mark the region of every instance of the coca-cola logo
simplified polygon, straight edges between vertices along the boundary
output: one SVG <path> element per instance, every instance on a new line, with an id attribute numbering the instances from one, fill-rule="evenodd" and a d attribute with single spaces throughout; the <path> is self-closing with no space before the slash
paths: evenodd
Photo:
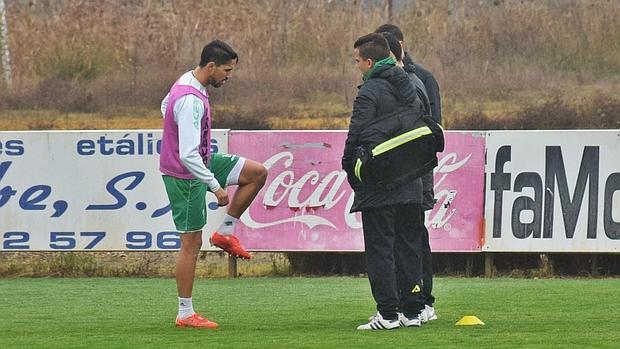
<path id="1" fill-rule="evenodd" d="M 250 208 L 240 217 L 244 225 L 254 229 L 266 228 L 282 224 L 294 224 L 299 223 L 310 229 L 321 226 L 339 229 L 338 222 L 344 221 L 348 229 L 360 229 L 362 226 L 359 214 L 353 214 L 349 213 L 354 198 L 354 194 L 347 182 L 346 173 L 340 169 L 335 169 L 326 173 L 320 172 L 309 166 L 294 167 L 295 160 L 293 152 L 285 151 L 274 154 L 263 163 L 270 173 L 270 179 L 263 189 L 262 204 L 265 214 L 260 215 L 263 221 L 253 218 Z M 440 160 L 435 170 L 435 185 L 437 204 L 430 214 L 428 222 L 435 229 L 449 227 L 448 223 L 457 210 L 452 204 L 459 193 L 456 187 L 442 188 L 444 183 L 449 176 L 464 166 L 471 157 L 471 153 L 459 160 L 457 153 L 447 153 Z M 278 215 L 270 215 L 269 211 L 275 208 L 279 208 Z M 306 173 L 300 173 L 299 168 L 304 169 Z M 270 216 L 274 216 L 273 220 L 268 220 Z M 283 217 L 281 212 L 288 212 Z"/>
<path id="2" fill-rule="evenodd" d="M 244 224 L 252 228 L 263 228 L 286 223 L 302 223 L 311 229 L 317 226 L 327 226 L 337 230 L 337 226 L 333 221 L 325 217 L 334 216 L 330 211 L 348 195 L 346 207 L 346 216 L 352 216 L 344 218 L 350 228 L 360 228 L 362 222 L 358 222 L 354 215 L 348 214 L 353 198 L 353 193 L 346 182 L 346 173 L 341 170 L 330 171 L 323 176 L 316 170 L 310 170 L 300 176 L 290 168 L 294 162 L 293 152 L 285 151 L 276 154 L 266 160 L 263 164 L 275 177 L 265 185 L 262 204 L 267 210 L 276 207 L 288 207 L 292 216 L 267 222 L 258 222 L 253 218 L 248 210 L 242 215 L 241 220 Z"/>

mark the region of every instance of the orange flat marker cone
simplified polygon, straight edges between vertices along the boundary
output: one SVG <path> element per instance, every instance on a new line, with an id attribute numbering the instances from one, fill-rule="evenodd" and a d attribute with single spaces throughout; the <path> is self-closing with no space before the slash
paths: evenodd
<path id="1" fill-rule="evenodd" d="M 458 321 L 456 323 L 457 326 L 461 326 L 480 325 L 485 325 L 485 323 L 481 321 L 478 317 L 474 316 L 464 316 Z"/>

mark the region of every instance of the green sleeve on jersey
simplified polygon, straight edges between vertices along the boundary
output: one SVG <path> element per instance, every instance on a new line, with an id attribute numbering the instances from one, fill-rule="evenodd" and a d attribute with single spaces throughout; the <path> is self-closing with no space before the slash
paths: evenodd
<path id="1" fill-rule="evenodd" d="M 200 106 L 202 102 L 197 99 L 194 99 L 193 110 L 193 124 L 196 129 L 199 130 L 200 126 L 200 121 L 202 114 L 201 116 Z"/>

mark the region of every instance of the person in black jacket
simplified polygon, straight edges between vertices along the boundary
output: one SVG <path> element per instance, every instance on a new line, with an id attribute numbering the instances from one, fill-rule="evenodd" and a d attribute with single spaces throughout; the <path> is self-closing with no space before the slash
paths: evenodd
<path id="1" fill-rule="evenodd" d="M 391 34 L 399 41 L 403 54 L 403 64 L 406 72 L 416 77 L 423 83 L 426 93 L 426 97 L 430 106 L 430 115 L 437 123 L 441 124 L 442 119 L 441 112 L 441 103 L 438 83 L 432 73 L 420 65 L 414 63 L 410 56 L 405 50 L 403 33 L 398 26 L 391 24 L 384 24 L 376 29 L 375 33 L 381 33 L 386 32 Z M 425 308 L 421 314 L 421 320 L 425 322 L 437 319 L 434 307 L 435 298 L 432 294 L 433 286 L 433 277 L 432 258 L 428 231 L 425 225 L 423 225 L 423 245 L 424 247 L 422 259 L 423 277 L 423 292 L 425 299 Z M 422 202 L 423 216 L 425 211 L 433 209 L 436 201 L 434 197 L 434 189 L 433 172 L 431 171 L 422 177 L 423 189 L 423 204 Z"/>
<path id="2" fill-rule="evenodd" d="M 351 212 L 361 211 L 364 234 L 366 265 L 372 293 L 377 305 L 377 313 L 371 317 L 369 322 L 359 326 L 358 330 L 393 329 L 401 326 L 421 326 L 419 315 L 424 306 L 421 290 L 422 284 L 421 254 L 422 244 L 422 184 L 420 178 L 389 188 L 358 180 L 355 174 L 355 163 L 359 149 L 364 148 L 369 149 L 408 129 L 422 116 L 423 107 L 414 87 L 405 71 L 396 66 L 384 37 L 373 33 L 359 38 L 354 45 L 354 57 L 357 67 L 363 75 L 364 83 L 360 86 L 354 105 L 342 160 L 343 169 L 347 172 L 349 182 L 355 193 Z"/>
<path id="3" fill-rule="evenodd" d="M 431 115 L 438 123 L 442 123 L 440 90 L 438 83 L 433 74 L 427 69 L 413 61 L 410 54 L 406 50 L 403 33 L 398 26 L 391 24 L 383 24 L 375 30 L 375 33 L 388 32 L 394 35 L 399 40 L 404 54 L 403 61 L 406 71 L 410 72 L 414 72 L 417 77 L 422 81 L 427 91 L 431 107 Z"/>
<path id="4" fill-rule="evenodd" d="M 415 74 L 415 70 L 410 66 L 406 66 L 403 61 L 404 56 L 404 52 L 400 43 L 400 42 L 396 36 L 389 32 L 380 32 L 380 34 L 385 37 L 392 55 L 396 61 L 396 65 L 404 69 L 407 73 L 416 90 L 418 96 L 423 104 L 423 112 L 427 115 L 431 116 L 431 107 L 429 98 L 424 83 Z"/>

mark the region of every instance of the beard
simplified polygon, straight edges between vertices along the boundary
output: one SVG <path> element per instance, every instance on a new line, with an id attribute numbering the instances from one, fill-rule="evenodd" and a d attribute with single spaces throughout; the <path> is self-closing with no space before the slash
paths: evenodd
<path id="1" fill-rule="evenodd" d="M 209 84 L 210 85 L 216 88 L 218 88 L 224 85 L 224 84 L 227 79 L 225 79 L 218 81 L 213 78 L 210 78 L 208 82 Z"/>

